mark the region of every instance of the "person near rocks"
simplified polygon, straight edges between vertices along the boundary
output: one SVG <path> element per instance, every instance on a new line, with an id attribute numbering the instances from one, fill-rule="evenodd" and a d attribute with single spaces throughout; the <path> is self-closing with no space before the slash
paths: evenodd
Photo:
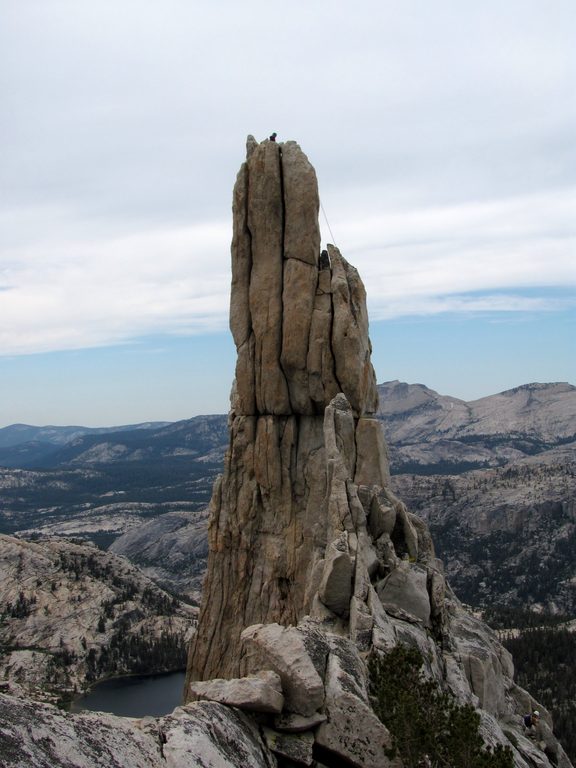
<path id="1" fill-rule="evenodd" d="M 546 756 L 553 766 L 557 766 L 559 762 L 559 758 L 558 749 L 559 745 L 550 730 L 541 719 L 539 710 L 535 710 L 523 717 L 523 722 L 525 735 L 532 740 L 535 744 Z"/>
<path id="2" fill-rule="evenodd" d="M 269 140 L 273 142 L 277 141 L 276 140 L 277 134 L 278 133 L 274 132 L 270 135 Z"/>
<path id="3" fill-rule="evenodd" d="M 545 751 L 546 747 L 543 731 L 540 719 L 540 714 L 538 710 L 535 710 L 524 716 L 523 720 L 525 735 L 533 741 L 534 741 L 540 750 Z"/>
<path id="4" fill-rule="evenodd" d="M 534 710 L 534 711 L 524 716 L 523 720 L 524 726 L 530 738 L 534 738 L 539 726 L 540 722 L 540 714 L 538 710 Z"/>
<path id="5" fill-rule="evenodd" d="M 540 714 L 538 710 L 535 710 L 523 717 L 523 722 L 525 734 L 531 739 L 535 741 L 540 741 L 541 739 Z"/>

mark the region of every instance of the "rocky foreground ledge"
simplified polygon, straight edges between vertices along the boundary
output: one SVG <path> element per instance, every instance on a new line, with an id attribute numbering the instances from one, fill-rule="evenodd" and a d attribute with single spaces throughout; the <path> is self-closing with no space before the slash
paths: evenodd
<path id="1" fill-rule="evenodd" d="M 243 678 L 192 682 L 187 695 L 194 700 L 162 718 L 130 719 L 99 713 L 69 714 L 51 705 L 26 699 L 14 684 L 7 693 L 0 693 L 0 766 L 26 768 L 208 768 L 294 768 L 299 765 L 320 768 L 401 768 L 402 761 L 386 756 L 392 736 L 374 714 L 368 697 L 366 660 L 351 640 L 330 632 L 318 622 L 306 619 L 297 627 L 282 627 L 277 624 L 255 625 L 243 631 L 242 642 L 248 654 L 258 656 L 264 668 Z M 451 683 L 461 700 L 473 703 L 481 714 L 481 734 L 487 746 L 513 746 L 515 766 L 547 768 L 550 764 L 544 752 L 523 734 L 521 717 L 512 713 L 532 709 L 536 702 L 512 682 L 512 661 L 490 630 L 473 617 L 464 613 L 456 600 L 449 598 L 449 610 L 455 612 L 454 635 L 455 654 L 451 666 Z M 413 621 L 391 618 L 385 643 L 399 638 L 405 643 L 421 645 L 426 635 Z M 560 768 L 569 768 L 570 763 L 551 731 L 549 715 L 541 708 L 544 719 L 543 733 L 546 749 Z M 430 639 L 426 641 L 429 658 L 428 674 L 438 673 L 439 658 Z"/>

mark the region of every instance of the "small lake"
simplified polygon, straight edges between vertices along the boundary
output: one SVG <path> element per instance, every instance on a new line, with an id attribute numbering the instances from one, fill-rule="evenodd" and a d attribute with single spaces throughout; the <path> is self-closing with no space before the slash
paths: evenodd
<path id="1" fill-rule="evenodd" d="M 76 713 L 84 710 L 108 712 L 117 715 L 129 717 L 160 716 L 169 713 L 182 702 L 185 672 L 173 672 L 164 674 L 143 676 L 138 675 L 115 678 L 101 682 L 95 686 L 85 695 L 75 699 L 69 710 Z"/>

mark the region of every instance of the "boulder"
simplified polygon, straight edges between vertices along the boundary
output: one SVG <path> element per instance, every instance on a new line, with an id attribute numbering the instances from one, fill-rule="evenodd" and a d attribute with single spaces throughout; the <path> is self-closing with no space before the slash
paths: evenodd
<path id="1" fill-rule="evenodd" d="M 349 553 L 347 533 L 343 532 L 339 538 L 330 544 L 327 550 L 322 579 L 318 591 L 319 596 L 324 605 L 339 616 L 347 617 L 349 614 L 353 585 L 354 562 Z"/>
<path id="2" fill-rule="evenodd" d="M 285 699 L 285 706 L 288 711 L 309 717 L 322 707 L 324 700 L 324 685 L 305 646 L 303 635 L 296 627 L 282 627 L 276 623 L 268 625 L 257 625 L 249 627 L 242 632 L 242 640 L 248 649 L 253 648 L 257 653 L 256 659 L 263 660 L 267 668 L 274 670 L 280 676 Z"/>
<path id="3" fill-rule="evenodd" d="M 230 680 L 216 679 L 208 681 L 197 681 L 190 684 L 188 694 L 189 701 L 202 700 L 208 700 L 256 712 L 264 712 L 278 714 L 283 710 L 284 700 L 280 677 L 273 672 L 264 672 L 260 675 Z"/>
<path id="4" fill-rule="evenodd" d="M 284 713 L 274 718 L 274 730 L 290 733 L 296 733 L 314 730 L 317 726 L 326 721 L 327 718 L 325 714 L 316 711 L 313 715 L 308 716 L 304 716 L 293 713 Z"/>
<path id="5" fill-rule="evenodd" d="M 381 499 L 379 494 L 374 494 L 369 505 L 369 531 L 374 541 L 377 541 L 384 533 L 389 538 L 394 530 L 396 522 L 396 511 L 394 507 L 388 503 L 388 499 Z"/>
<path id="6" fill-rule="evenodd" d="M 313 753 L 314 737 L 312 733 L 281 733 L 273 730 L 267 727 L 263 727 L 262 730 L 265 742 L 267 746 L 272 752 L 290 760 L 299 765 L 311 766 L 313 763 Z"/>
<path id="7" fill-rule="evenodd" d="M 159 741 L 162 745 L 163 761 L 158 764 L 170 768 L 188 768 L 192 766 L 205 766 L 209 768 L 271 768 L 275 765 L 274 757 L 262 741 L 258 725 L 251 717 L 237 709 L 205 701 L 191 704 L 185 708 L 178 708 L 172 714 L 158 720 Z M 131 765 L 139 766 L 139 763 L 125 762 L 124 767 Z"/>
<path id="8" fill-rule="evenodd" d="M 399 616 L 422 622 L 423 626 L 430 626 L 431 609 L 429 595 L 427 589 L 427 570 L 403 560 L 397 568 L 390 573 L 377 587 L 378 595 L 385 609 Z"/>
<path id="9" fill-rule="evenodd" d="M 326 700 L 325 705 L 327 720 L 319 726 L 316 735 L 316 743 L 329 755 L 333 755 L 359 768 L 384 768 L 393 764 L 386 754 L 386 750 L 392 746 L 389 732 L 376 716 L 369 705 L 366 687 L 366 671 L 354 644 L 339 638 L 332 639 L 325 680 L 326 690 Z"/>
<path id="10" fill-rule="evenodd" d="M 354 481 L 358 486 L 370 483 L 374 483 L 382 487 L 389 485 L 390 481 L 388 454 L 381 420 L 374 418 L 363 417 L 358 419 L 356 430 L 356 438 L 357 460 Z"/>

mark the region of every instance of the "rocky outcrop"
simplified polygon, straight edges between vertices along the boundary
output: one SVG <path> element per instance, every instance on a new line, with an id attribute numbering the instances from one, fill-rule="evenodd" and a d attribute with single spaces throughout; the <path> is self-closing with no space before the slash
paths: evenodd
<path id="1" fill-rule="evenodd" d="M 47 705 L 0 693 L 0 764 L 9 768 L 42 768 L 48 764 L 53 768 L 90 768 L 103 765 L 181 768 L 196 764 L 213 768 L 293 768 L 297 766 L 368 768 L 402 767 L 401 761 L 388 758 L 392 736 L 373 713 L 368 693 L 365 655 L 354 641 L 329 630 L 324 622 L 305 619 L 296 628 L 262 624 L 245 629 L 244 637 L 251 666 L 267 668 L 241 679 L 193 682 L 189 694 L 196 699 L 165 717 L 135 720 L 98 713 L 71 715 Z M 482 735 L 488 745 L 513 746 L 516 767 L 549 766 L 548 753 L 560 768 L 571 766 L 550 728 L 550 717 L 543 708 L 542 742 L 547 753 L 524 735 L 521 714 L 537 706 L 532 697 L 511 682 L 512 662 L 487 626 L 463 612 L 459 603 L 448 593 L 447 606 L 451 633 L 444 650 L 417 624 L 376 611 L 380 632 L 373 635 L 386 643 L 377 647 L 387 649 L 398 642 L 418 646 L 427 659 L 428 673 L 441 680 L 458 699 L 479 708 Z"/>
<path id="2" fill-rule="evenodd" d="M 527 695 L 514 685 L 512 661 L 491 631 L 464 611 L 447 584 L 426 524 L 413 516 L 391 491 L 386 447 L 375 415 L 378 405 L 369 338 L 364 288 L 357 273 L 332 245 L 320 254 L 317 219 L 318 201 L 315 173 L 297 145 L 248 141 L 247 161 L 240 169 L 234 195 L 231 326 L 239 357 L 231 401 L 230 440 L 223 476 L 215 486 L 210 508 L 208 569 L 198 629 L 191 647 L 186 695 L 190 700 L 198 695 L 196 679 L 273 672 L 280 677 L 284 701 L 281 718 L 303 717 L 308 738 L 292 744 L 267 723 L 265 741 L 278 757 L 309 766 L 313 759 L 363 768 L 389 765 L 390 735 L 371 710 L 365 657 L 403 643 L 419 647 L 430 675 L 462 702 L 470 703 L 482 713 L 482 725 L 487 743 L 515 746 L 515 763 L 524 767 L 530 759 L 517 738 L 505 735 L 519 730 Z M 556 741 L 553 759 L 565 768 L 570 763 Z"/>
<path id="3" fill-rule="evenodd" d="M 258 725 L 253 718 L 237 709 L 212 702 L 198 702 L 176 710 L 164 718 L 135 720 L 98 713 L 70 715 L 52 706 L 0 693 L 0 765 L 4 768 L 104 768 L 189 768 L 193 765 L 214 768 L 275 768 L 276 760 L 262 739 Z"/>
<path id="4" fill-rule="evenodd" d="M 280 676 L 276 673 L 269 671 L 254 676 L 231 680 L 222 680 L 200 681 L 191 683 L 188 692 L 189 697 L 194 700 L 207 700 L 214 701 L 254 712 L 263 712 L 279 714 L 283 711 L 284 701 Z"/>
<path id="5" fill-rule="evenodd" d="M 197 511 L 185 509 L 181 511 L 167 512 L 133 527 L 113 542 L 108 551 L 124 556 L 137 565 L 144 574 L 164 588 L 181 595 L 185 595 L 195 603 L 200 604 L 202 583 L 204 577 L 208 552 L 207 537 L 207 509 Z"/>
<path id="6" fill-rule="evenodd" d="M 256 146 L 250 141 L 248 158 L 239 173 L 234 192 L 234 223 L 230 323 L 238 354 L 230 420 L 230 444 L 223 476 L 213 492 L 209 533 L 210 563 L 204 589 L 202 618 L 190 661 L 193 678 L 237 675 L 241 668 L 240 632 L 249 625 L 274 621 L 293 625 L 311 610 L 315 591 L 309 588 L 320 575 L 325 549 L 343 530 L 340 518 L 345 509 L 324 509 L 337 498 L 328 488 L 337 484 L 340 503 L 347 506 L 346 477 L 370 472 L 372 462 L 370 434 L 379 434 L 372 417 L 377 408 L 377 390 L 371 361 L 364 287 L 358 275 L 333 245 L 321 254 L 318 221 L 318 193 L 314 169 L 296 143 L 264 142 Z M 326 468 L 336 461 L 337 440 L 343 438 L 350 449 L 352 466 L 339 469 L 340 478 Z M 376 458 L 379 483 L 386 472 L 384 457 Z M 331 430 L 333 457 L 327 457 L 325 430 Z"/>
<path id="7" fill-rule="evenodd" d="M 351 627 L 352 638 L 367 646 L 373 622 L 368 600 L 372 592 L 383 595 L 386 603 L 393 606 L 403 595 L 395 570 L 404 557 L 418 563 L 417 569 L 405 568 L 404 582 L 411 583 L 411 605 L 398 610 L 431 627 L 432 608 L 428 585 L 441 579 L 429 537 L 420 536 L 404 505 L 390 493 L 386 448 L 379 423 L 374 417 L 378 404 L 374 372 L 371 364 L 365 289 L 357 273 L 332 245 L 320 254 L 318 222 L 318 195 L 315 173 L 297 144 L 249 143 L 248 159 L 239 172 L 234 194 L 234 234 L 232 249 L 231 327 L 239 354 L 230 417 L 230 443 L 222 479 L 216 484 L 211 504 L 209 535 L 209 563 L 198 630 L 190 655 L 190 678 L 233 676 L 246 669 L 239 637 L 245 627 L 260 623 L 296 624 L 306 614 Z M 436 618 L 443 609 L 436 604 Z"/>
<path id="8" fill-rule="evenodd" d="M 390 459 L 395 473 L 430 474 L 434 471 L 445 474 L 447 470 L 454 473 L 489 467 L 497 467 L 541 454 L 553 448 L 569 447 L 573 456 L 576 437 L 576 387 L 566 383 L 531 383 L 474 401 L 466 402 L 454 397 L 441 395 L 421 384 L 408 384 L 397 380 L 378 385 L 380 400 L 378 414 L 382 421 L 391 448 Z"/>
<path id="9" fill-rule="evenodd" d="M 454 590 L 466 603 L 479 607 L 505 606 L 573 615 L 576 610 L 576 569 L 573 554 L 576 541 L 576 463 L 573 450 L 564 455 L 555 450 L 496 469 L 470 472 L 459 475 L 435 475 L 431 476 L 395 475 L 392 480 L 395 490 L 409 505 L 411 509 L 425 519 L 432 532 L 436 546 L 446 564 L 446 573 Z"/>

